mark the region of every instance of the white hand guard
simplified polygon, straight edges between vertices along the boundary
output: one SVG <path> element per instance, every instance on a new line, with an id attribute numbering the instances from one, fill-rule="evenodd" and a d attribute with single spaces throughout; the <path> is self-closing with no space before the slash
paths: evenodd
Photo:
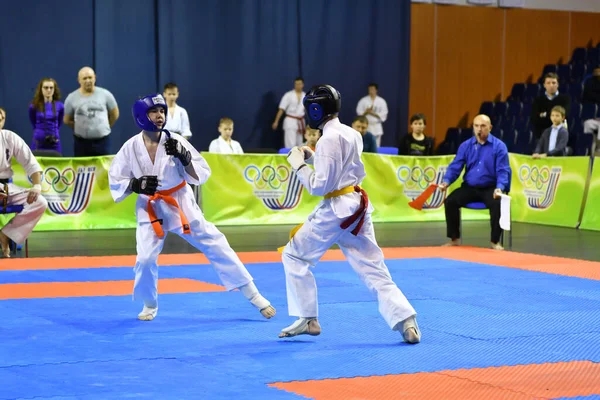
<path id="1" fill-rule="evenodd" d="M 292 148 L 288 154 L 287 159 L 288 163 L 291 165 L 294 170 L 298 170 L 301 166 L 306 164 L 304 160 L 304 153 L 301 149 L 296 146 Z"/>
<path id="2" fill-rule="evenodd" d="M 315 152 L 309 147 L 308 146 L 304 146 L 300 149 L 304 151 L 304 159 L 305 163 L 312 165 L 313 165 L 314 160 L 314 156 Z"/>

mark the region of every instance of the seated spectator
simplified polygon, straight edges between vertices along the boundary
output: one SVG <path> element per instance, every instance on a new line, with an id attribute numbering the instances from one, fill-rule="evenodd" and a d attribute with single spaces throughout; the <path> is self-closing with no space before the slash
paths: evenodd
<path id="1" fill-rule="evenodd" d="M 41 175 L 42 169 L 32 153 L 29 147 L 21 137 L 11 130 L 0 129 L 0 153 L 3 155 L 0 162 L 0 196 L 7 206 L 23 206 L 23 211 L 15 215 L 0 231 L 0 245 L 3 257 L 10 257 L 10 251 L 9 244 L 11 240 L 17 244 L 23 244 L 47 209 L 47 201 L 41 194 Z M 14 174 L 11 162 L 13 157 L 21 166 L 32 183 L 32 187 L 28 188 L 19 186 L 9 182 Z M 5 112 L 2 112 L 0 118 L 4 119 Z"/>
<path id="2" fill-rule="evenodd" d="M 352 128 L 359 132 L 362 136 L 363 142 L 363 153 L 377 153 L 377 141 L 374 135 L 367 131 L 369 124 L 368 119 L 364 116 L 358 116 L 354 118 L 352 124 Z"/>
<path id="3" fill-rule="evenodd" d="M 33 138 L 31 146 L 31 150 L 36 151 L 43 151 L 54 152 L 58 157 L 62 153 L 59 130 L 63 123 L 64 113 L 64 106 L 60 99 L 60 90 L 55 80 L 50 78 L 44 78 L 38 82 L 35 94 L 29 108 L 29 117 L 33 130 Z"/>
<path id="4" fill-rule="evenodd" d="M 4 126 L 6 119 L 6 111 L 2 108 L 0 106 L 0 130 L 2 130 Z"/>
<path id="5" fill-rule="evenodd" d="M 179 96 L 178 88 L 176 84 L 171 82 L 164 85 L 163 95 L 167 103 L 168 111 L 167 121 L 164 129 L 179 134 L 189 141 L 191 139 L 192 133 L 190 129 L 190 124 L 188 115 L 186 110 L 178 104 L 176 102 Z"/>
<path id="6" fill-rule="evenodd" d="M 544 77 L 544 87 L 546 90 L 544 94 L 535 98 L 532 105 L 531 118 L 532 129 L 536 140 L 539 140 L 544 130 L 552 126 L 550 118 L 551 111 L 555 105 L 562 106 L 565 110 L 568 116 L 570 112 L 571 100 L 569 96 L 565 94 L 560 94 L 558 90 L 559 86 L 558 79 L 558 75 L 554 73 L 547 73 Z"/>
<path id="7" fill-rule="evenodd" d="M 234 126 L 233 119 L 226 117 L 221 118 L 218 129 L 220 136 L 216 139 L 211 142 L 209 148 L 209 153 L 228 154 L 242 154 L 244 153 L 241 146 L 239 142 L 231 139 L 233 132 Z"/>
<path id="8" fill-rule="evenodd" d="M 551 111 L 550 117 L 553 125 L 545 130 L 537 144 L 534 154 L 531 156 L 535 159 L 554 156 L 562 156 L 566 155 L 566 149 L 569 136 L 567 129 L 564 127 L 563 122 L 565 118 L 565 109 L 560 106 L 555 106 Z"/>
<path id="9" fill-rule="evenodd" d="M 600 105 L 600 65 L 594 69 L 592 77 L 587 80 L 585 84 L 582 99 L 582 103 L 591 103 Z M 598 155 L 600 151 L 600 118 L 596 118 L 594 119 L 589 119 L 584 121 L 584 133 L 596 135 L 596 140 L 597 141 L 596 150 Z"/>
<path id="10" fill-rule="evenodd" d="M 417 113 L 410 117 L 411 132 L 404 137 L 399 147 L 399 154 L 401 155 L 422 156 L 433 155 L 433 140 L 425 135 L 426 121 L 424 114 Z"/>
<path id="11" fill-rule="evenodd" d="M 317 142 L 319 139 L 321 134 L 320 130 L 316 129 L 313 129 L 308 126 L 307 125 L 304 135 L 305 141 L 304 146 L 308 146 L 309 147 L 314 151 L 316 150 L 316 146 Z"/>

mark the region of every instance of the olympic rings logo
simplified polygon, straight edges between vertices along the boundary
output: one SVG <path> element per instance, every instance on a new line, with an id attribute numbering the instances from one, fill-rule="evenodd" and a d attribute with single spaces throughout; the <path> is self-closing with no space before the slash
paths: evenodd
<path id="1" fill-rule="evenodd" d="M 534 187 L 538 190 L 542 190 L 545 184 L 549 183 L 551 175 L 550 169 L 546 166 L 539 168 L 536 166 L 530 167 L 527 165 L 522 165 L 519 169 L 519 180 L 523 183 L 526 188 L 530 188 Z"/>
<path id="2" fill-rule="evenodd" d="M 426 189 L 430 184 L 435 183 L 437 173 L 434 167 L 430 166 L 423 168 L 419 166 L 415 166 L 411 168 L 407 166 L 400 166 L 397 171 L 398 180 L 404 184 L 405 188 L 410 190 L 415 189 Z"/>
<path id="3" fill-rule="evenodd" d="M 290 176 L 290 171 L 286 166 L 280 165 L 276 167 L 270 165 L 264 166 L 261 170 L 255 165 L 249 165 L 244 172 L 244 176 L 247 181 L 253 183 L 256 189 L 262 190 L 263 189 L 277 190 L 281 188 L 283 184 L 289 180 Z"/>
<path id="4" fill-rule="evenodd" d="M 47 192 L 51 189 L 57 193 L 64 193 L 75 181 L 76 173 L 73 168 L 69 167 L 60 172 L 57 168 L 53 167 L 48 167 L 42 174 L 42 192 Z"/>

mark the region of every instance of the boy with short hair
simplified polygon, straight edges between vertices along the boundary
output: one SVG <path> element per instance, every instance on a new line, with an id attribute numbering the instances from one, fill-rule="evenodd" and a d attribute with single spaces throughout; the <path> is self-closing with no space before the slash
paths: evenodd
<path id="1" fill-rule="evenodd" d="M 562 156 L 566 155 L 566 148 L 569 137 L 568 131 L 563 124 L 566 114 L 565 108 L 561 106 L 556 106 L 552 108 L 550 118 L 552 122 L 552 126 L 544 130 L 540 140 L 538 142 L 534 154 L 531 156 L 536 159 L 552 156 Z"/>
<path id="2" fill-rule="evenodd" d="M 361 134 L 363 143 L 363 153 L 377 153 L 377 141 L 374 135 L 367 131 L 369 124 L 368 119 L 364 116 L 356 116 L 353 121 L 351 127 L 355 130 Z"/>
<path id="3" fill-rule="evenodd" d="M 210 143 L 209 150 L 210 153 L 225 154 L 244 154 L 243 150 L 239 142 L 231 139 L 234 128 L 234 123 L 232 119 L 227 117 L 220 118 L 218 129 L 220 136 L 216 139 L 215 139 Z"/>
<path id="4" fill-rule="evenodd" d="M 399 150 L 399 155 L 424 156 L 433 155 L 433 140 L 425 135 L 426 121 L 425 114 L 417 113 L 410 117 L 411 132 L 404 137 L 401 143 Z"/>
<path id="5" fill-rule="evenodd" d="M 163 93 L 163 97 L 165 98 L 169 112 L 165 129 L 183 136 L 188 141 L 191 139 L 192 133 L 190 129 L 190 124 L 187 111 L 177 103 L 179 93 L 177 85 L 173 82 L 169 82 L 164 86 Z"/>
<path id="6" fill-rule="evenodd" d="M 313 129 L 309 127 L 306 127 L 306 130 L 304 134 L 304 137 L 306 141 L 303 145 L 308 147 L 313 151 L 315 151 L 317 142 L 319 139 L 321 134 L 319 130 L 317 129 Z"/>

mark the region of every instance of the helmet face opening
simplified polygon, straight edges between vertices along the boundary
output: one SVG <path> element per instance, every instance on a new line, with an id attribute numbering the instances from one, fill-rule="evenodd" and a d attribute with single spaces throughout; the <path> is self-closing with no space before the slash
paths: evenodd
<path id="1" fill-rule="evenodd" d="M 304 106 L 308 117 L 310 127 L 317 130 L 321 124 L 332 116 L 339 112 L 341 105 L 341 97 L 338 91 L 330 85 L 317 85 L 312 87 L 310 91 L 306 96 L 303 101 Z"/>
<path id="2" fill-rule="evenodd" d="M 163 108 L 165 112 L 165 121 L 163 125 L 166 125 L 168 114 L 168 108 L 164 97 L 160 94 L 150 94 L 152 95 L 145 96 L 137 100 L 132 107 L 132 112 L 134 120 L 140 129 L 150 132 L 157 132 L 162 129 L 153 123 L 148 116 L 148 114 L 152 109 L 159 108 Z"/>

